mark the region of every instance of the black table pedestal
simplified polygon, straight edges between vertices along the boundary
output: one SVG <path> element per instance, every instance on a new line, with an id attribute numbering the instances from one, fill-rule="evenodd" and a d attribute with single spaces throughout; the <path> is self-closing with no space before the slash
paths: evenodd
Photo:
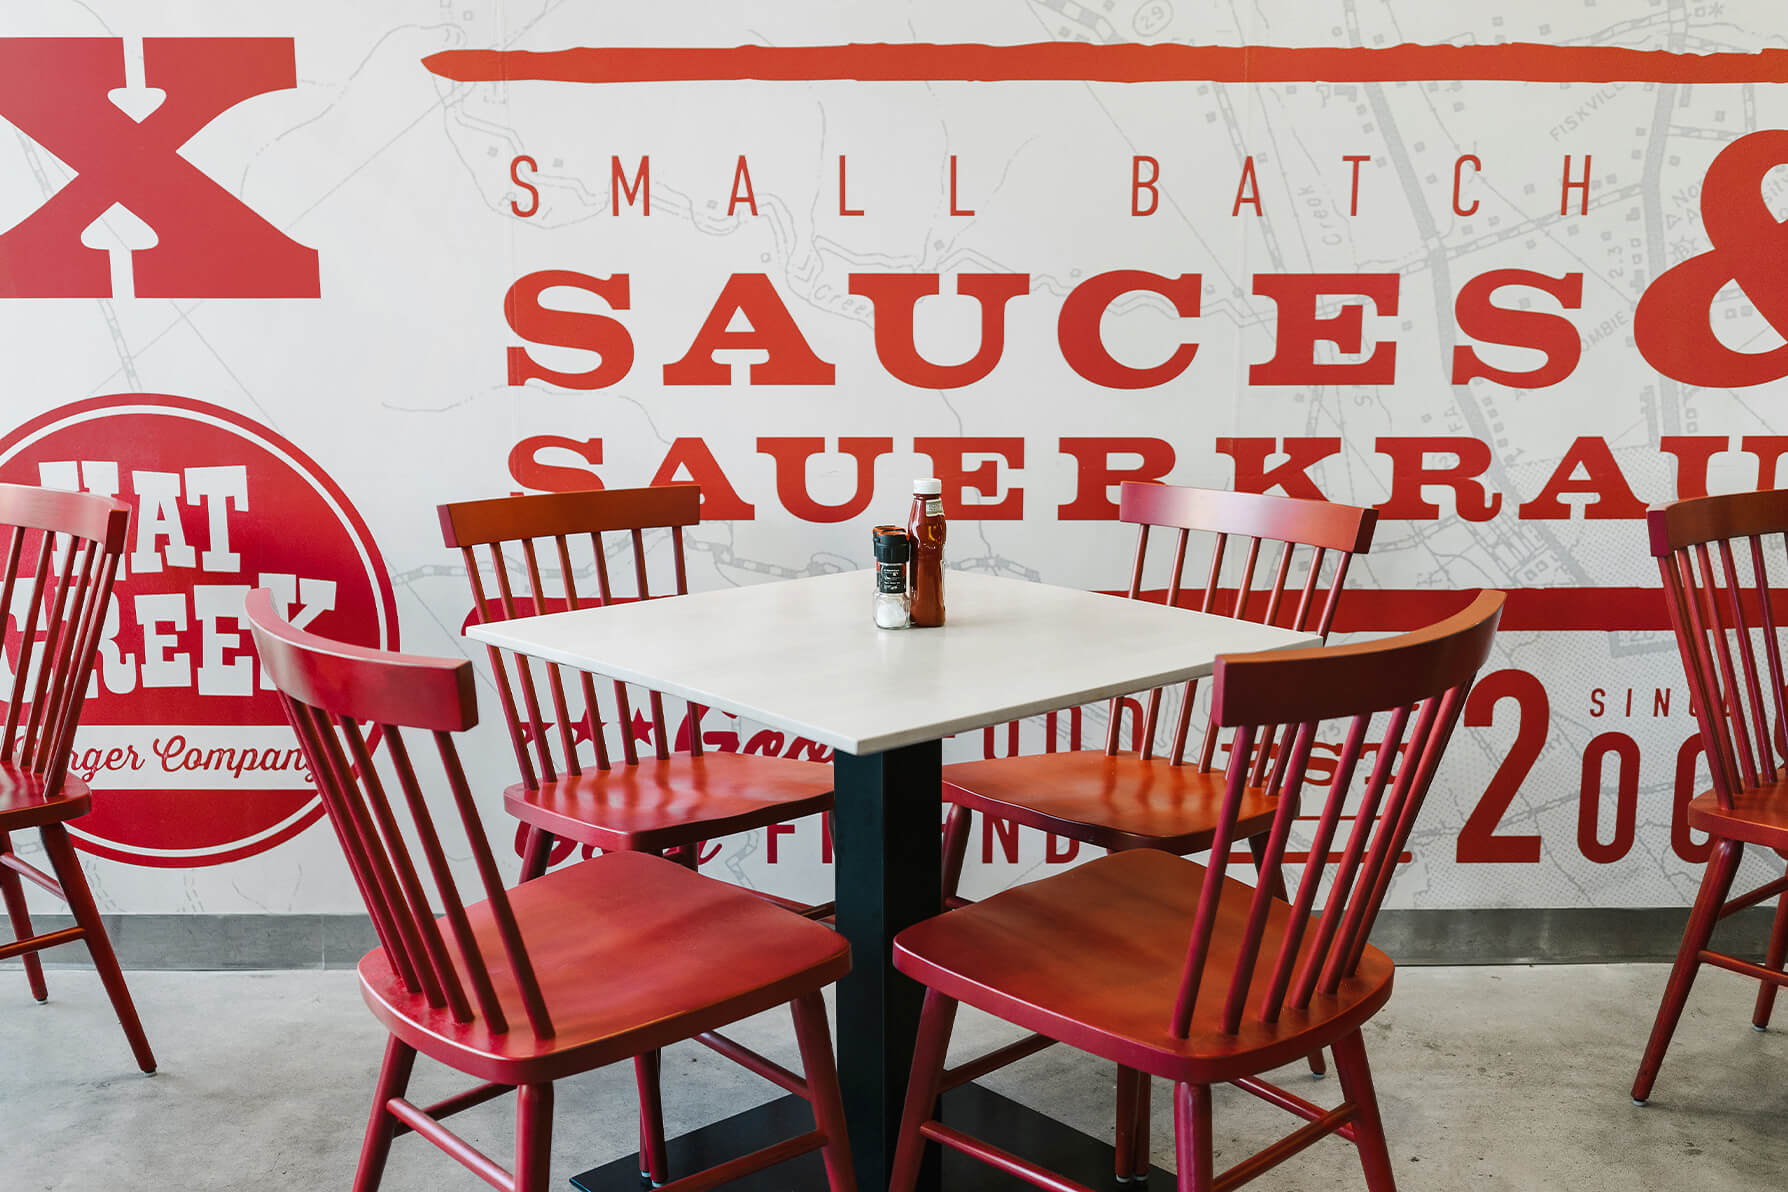
<path id="1" fill-rule="evenodd" d="M 931 741 L 870 755 L 835 753 L 835 878 L 838 929 L 851 944 L 852 968 L 838 985 L 836 999 L 836 1043 L 842 1095 L 859 1189 L 885 1189 L 890 1173 L 923 1000 L 923 987 L 893 969 L 892 940 L 902 929 L 941 913 L 941 742 Z M 935 1157 L 920 1175 L 919 1192 L 936 1192 L 939 1185 Z"/>

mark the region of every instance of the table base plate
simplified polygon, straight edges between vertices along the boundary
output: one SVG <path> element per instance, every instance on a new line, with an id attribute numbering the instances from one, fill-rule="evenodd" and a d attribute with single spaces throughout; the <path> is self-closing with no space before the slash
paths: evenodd
<path id="1" fill-rule="evenodd" d="M 1152 1168 L 1147 1184 L 1117 1184 L 1113 1176 L 1114 1148 L 989 1090 L 970 1083 L 944 1096 L 944 1120 L 953 1126 L 1044 1165 L 1090 1187 L 1170 1192 L 1176 1184 L 1172 1174 Z M 789 1095 L 667 1142 L 672 1176 L 680 1176 L 813 1129 L 811 1111 L 804 1100 Z M 724 1186 L 731 1192 L 825 1192 L 826 1182 L 820 1154 L 814 1152 Z M 952 1192 L 1028 1192 L 1029 1184 L 948 1149 L 944 1150 L 942 1186 Z M 642 1188 L 635 1154 L 574 1176 L 571 1184 L 585 1192 L 638 1192 Z"/>

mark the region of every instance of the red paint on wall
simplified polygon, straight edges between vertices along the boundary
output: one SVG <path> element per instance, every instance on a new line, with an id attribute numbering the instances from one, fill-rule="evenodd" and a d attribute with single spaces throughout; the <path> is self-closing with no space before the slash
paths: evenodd
<path id="1" fill-rule="evenodd" d="M 542 81 L 593 83 L 743 80 L 790 81 L 820 80 L 1001 82 L 1058 80 L 1129 82 L 1209 81 L 1247 83 L 1301 82 L 1464 81 L 1732 83 L 1788 81 L 1788 51 L 1694 54 L 1612 47 L 1511 43 L 1491 45 L 1403 45 L 1381 48 L 1049 43 L 1009 45 L 868 43 L 819 46 L 651 47 L 583 48 L 548 51 L 447 50 L 422 59 L 432 73 L 461 82 Z"/>

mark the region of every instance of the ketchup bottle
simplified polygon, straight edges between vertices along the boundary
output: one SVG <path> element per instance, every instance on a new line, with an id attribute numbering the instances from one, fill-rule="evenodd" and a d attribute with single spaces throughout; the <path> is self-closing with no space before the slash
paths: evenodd
<path id="1" fill-rule="evenodd" d="M 914 627 L 938 627 L 945 623 L 943 552 L 946 535 L 946 527 L 941 496 L 941 481 L 936 478 L 921 478 L 914 482 L 914 497 L 908 524 L 910 544 L 909 579 L 910 624 Z"/>

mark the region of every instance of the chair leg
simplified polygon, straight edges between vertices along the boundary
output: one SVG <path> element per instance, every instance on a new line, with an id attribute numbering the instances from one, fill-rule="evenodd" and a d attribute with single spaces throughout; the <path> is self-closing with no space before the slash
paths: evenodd
<path id="1" fill-rule="evenodd" d="M 523 853 L 520 881 L 526 883 L 546 873 L 556 840 L 553 834 L 539 828 L 530 826 L 527 830 L 527 835 Z"/>
<path id="2" fill-rule="evenodd" d="M 1361 1034 L 1357 1030 L 1333 1044 L 1338 1073 L 1344 1098 L 1355 1106 L 1355 1142 L 1360 1155 L 1369 1192 L 1396 1192 L 1390 1157 Z"/>
<path id="3" fill-rule="evenodd" d="M 516 1163 L 513 1180 L 514 1192 L 547 1192 L 549 1184 L 553 1102 L 553 1085 L 549 1082 L 519 1086 L 517 1092 Z"/>
<path id="4" fill-rule="evenodd" d="M 393 1036 L 389 1039 L 376 1086 L 359 1162 L 352 1187 L 354 1192 L 377 1192 L 396 1131 L 397 1121 L 386 1109 L 391 1099 L 404 1096 L 416 1058 L 417 1052 Z"/>
<path id="5" fill-rule="evenodd" d="M 1742 842 L 1726 839 L 1716 841 L 1671 974 L 1631 1094 L 1635 1103 L 1644 1104 L 1648 1099 L 1665 1054 L 1682 1013 L 1701 962 L 1699 955 L 1711 939 L 1721 909 L 1728 895 L 1743 852 Z"/>
<path id="6" fill-rule="evenodd" d="M 817 992 L 795 999 L 790 1005 L 817 1129 L 825 1133 L 827 1141 L 822 1150 L 830 1192 L 856 1192 L 855 1174 L 832 1045 L 823 997 Z"/>
<path id="7" fill-rule="evenodd" d="M 0 865 L 0 888 L 16 939 L 25 941 L 34 935 L 21 881 L 19 875 L 9 868 Z M 31 994 L 35 1000 L 41 1003 L 47 1000 L 47 990 L 39 957 L 35 952 L 27 952 L 21 956 Z M 9 834 L 0 833 L 0 859 L 13 852 Z"/>
<path id="8" fill-rule="evenodd" d="M 1211 1097 L 1209 1086 L 1178 1083 L 1175 1089 L 1175 1127 L 1176 1131 L 1177 1185 L 1179 1192 L 1212 1192 L 1215 1186 L 1213 1168 L 1212 1141 Z"/>
<path id="9" fill-rule="evenodd" d="M 1116 1089 L 1115 1166 L 1114 1175 L 1118 1182 L 1127 1183 L 1131 1176 L 1131 1162 L 1134 1151 L 1134 1134 L 1136 1118 L 1136 1087 L 1139 1075 L 1137 1071 L 1120 1064 L 1117 1068 Z"/>
<path id="10" fill-rule="evenodd" d="M 1119 1066 L 1117 1080 L 1117 1118 L 1115 1148 L 1115 1176 L 1119 1183 L 1146 1182 L 1149 1165 L 1149 1118 L 1150 1076 L 1137 1070 Z"/>
<path id="11" fill-rule="evenodd" d="M 55 878 L 60 885 L 77 924 L 81 927 L 94 964 L 141 1070 L 152 1075 L 156 1069 L 156 1062 L 131 998 L 122 973 L 81 868 L 63 824 L 45 825 L 41 830 L 44 847 Z"/>
<path id="12" fill-rule="evenodd" d="M 661 1085 L 661 1051 L 654 1050 L 636 1057 L 634 1061 L 639 1104 L 640 1150 L 639 1157 L 641 1178 L 655 1186 L 668 1182 L 668 1163 L 662 1114 Z"/>
<path id="13" fill-rule="evenodd" d="M 1770 941 L 1765 958 L 1765 967 L 1778 971 L 1784 970 L 1784 961 L 1788 959 L 1788 891 L 1779 897 Z M 1779 987 L 1774 982 L 1761 982 L 1754 1011 L 1753 1026 L 1760 1031 L 1767 1029 Z"/>
<path id="14" fill-rule="evenodd" d="M 1136 1121 L 1131 1164 L 1135 1182 L 1146 1185 L 1151 1165 L 1151 1110 L 1152 1078 L 1148 1073 L 1139 1073 L 1136 1100 Z"/>
<path id="15" fill-rule="evenodd" d="M 929 988 L 926 992 L 915 1045 L 915 1055 L 909 1079 L 893 1167 L 887 1192 L 914 1192 L 924 1155 L 925 1140 L 920 1130 L 931 1117 L 938 1096 L 957 1005 L 957 1001 Z"/>
<path id="16" fill-rule="evenodd" d="M 953 804 L 946 822 L 943 839 L 943 866 L 942 897 L 946 908 L 957 898 L 971 831 L 973 815 L 968 808 L 958 804 Z"/>

